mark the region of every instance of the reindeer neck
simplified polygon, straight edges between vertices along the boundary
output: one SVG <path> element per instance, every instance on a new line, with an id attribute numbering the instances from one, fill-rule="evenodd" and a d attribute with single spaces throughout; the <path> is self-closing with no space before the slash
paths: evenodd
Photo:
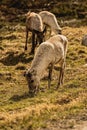
<path id="1" fill-rule="evenodd" d="M 34 69 L 36 72 L 37 76 L 41 77 L 40 78 L 40 80 L 43 76 L 45 71 L 50 63 L 51 62 L 47 62 L 49 61 L 45 58 L 46 59 L 42 58 L 44 59 L 39 59 L 38 61 L 33 63 L 31 68 L 35 68 Z"/>

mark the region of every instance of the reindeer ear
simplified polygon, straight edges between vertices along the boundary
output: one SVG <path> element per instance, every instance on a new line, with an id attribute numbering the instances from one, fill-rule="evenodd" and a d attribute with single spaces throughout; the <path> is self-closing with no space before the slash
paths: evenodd
<path id="1" fill-rule="evenodd" d="M 30 11 L 26 13 L 25 16 L 25 17 L 29 16 L 31 12 Z"/>
<path id="2" fill-rule="evenodd" d="M 31 77 L 32 75 L 30 72 L 26 71 L 25 71 L 23 75 L 24 75 L 24 77 L 28 76 L 26 77 Z"/>
<path id="3" fill-rule="evenodd" d="M 30 79 L 32 75 L 32 74 L 28 72 L 27 75 Z"/>
<path id="4" fill-rule="evenodd" d="M 26 76 L 26 72 L 24 72 L 23 74 L 24 78 Z"/>

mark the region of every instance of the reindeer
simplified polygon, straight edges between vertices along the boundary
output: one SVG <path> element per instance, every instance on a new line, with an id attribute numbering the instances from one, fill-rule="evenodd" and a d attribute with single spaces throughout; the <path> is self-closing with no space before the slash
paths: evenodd
<path id="1" fill-rule="evenodd" d="M 30 69 L 27 70 L 24 75 L 26 77 L 28 84 L 30 94 L 31 93 L 35 94 L 39 89 L 40 80 L 43 78 L 44 72 L 49 66 L 48 82 L 48 88 L 50 88 L 51 84 L 52 71 L 54 67 L 55 64 L 59 63 L 61 69 L 60 70 L 59 78 L 57 84 L 57 88 L 56 86 L 57 90 L 59 86 L 63 84 L 64 73 L 66 57 L 67 47 L 67 42 L 68 42 L 66 37 L 62 35 L 56 35 L 50 38 L 45 42 L 41 43 L 37 49 L 33 60 L 31 65 Z"/>
<path id="2" fill-rule="evenodd" d="M 50 35 L 57 34 L 61 34 L 61 30 L 62 30 L 57 21 L 57 20 L 56 16 L 52 13 L 47 11 L 41 11 L 39 14 L 41 17 L 44 25 L 48 27 L 49 26 L 51 30 Z"/>
<path id="3" fill-rule="evenodd" d="M 32 31 L 32 46 L 31 53 L 35 54 L 34 53 L 36 44 L 38 38 L 39 44 L 42 42 L 44 37 L 44 33 L 45 29 L 43 29 L 43 23 L 41 18 L 39 14 L 32 12 L 28 12 L 26 15 L 26 37 L 25 50 L 27 50 L 28 35 L 29 30 L 31 33 Z"/>

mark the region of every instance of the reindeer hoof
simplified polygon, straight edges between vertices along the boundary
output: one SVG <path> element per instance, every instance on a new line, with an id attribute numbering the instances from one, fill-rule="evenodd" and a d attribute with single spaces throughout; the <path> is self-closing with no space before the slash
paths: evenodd
<path id="1" fill-rule="evenodd" d="M 27 50 L 27 47 L 25 47 L 25 50 Z"/>
<path id="2" fill-rule="evenodd" d="M 31 55 L 35 53 L 33 52 L 32 50 L 29 54 Z"/>
<path id="3" fill-rule="evenodd" d="M 58 84 L 55 89 L 55 91 L 56 89 L 57 91 L 60 86 L 60 84 Z"/>

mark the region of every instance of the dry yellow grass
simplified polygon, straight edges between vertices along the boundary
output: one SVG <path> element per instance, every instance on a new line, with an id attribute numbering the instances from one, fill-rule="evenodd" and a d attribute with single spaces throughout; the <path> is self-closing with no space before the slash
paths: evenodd
<path id="1" fill-rule="evenodd" d="M 64 86 L 60 88 L 56 91 L 54 90 L 56 83 L 56 71 L 54 71 L 54 75 L 53 73 L 54 78 L 52 82 L 52 86 L 50 90 L 46 90 L 43 92 L 38 93 L 38 95 L 32 98 L 29 97 L 27 84 L 25 79 L 23 76 L 23 72 L 24 72 L 26 68 L 30 67 L 31 62 L 33 58 L 33 55 L 29 55 L 31 44 L 28 44 L 28 51 L 24 53 L 25 35 L 25 27 L 20 25 L 20 29 L 14 30 L 16 31 L 12 30 L 13 26 L 11 26 L 11 31 L 9 30 L 4 30 L 0 31 L 2 39 L 0 42 L 0 129 L 3 130 L 31 130 L 40 128 L 42 130 L 46 128 L 50 129 L 54 128 L 55 124 L 59 125 L 60 123 L 60 130 L 62 125 L 70 120 L 74 119 L 74 122 L 76 119 L 80 120 L 81 116 L 83 116 L 87 111 L 87 66 L 83 66 L 87 63 L 87 47 L 81 45 L 81 40 L 83 35 L 86 34 L 87 26 L 75 27 L 63 27 L 63 34 L 67 37 L 69 42 L 67 56 L 67 60 L 65 76 L 65 81 Z M 46 87 L 47 85 L 47 81 L 43 80 L 40 87 Z M 75 123 L 69 123 L 68 126 L 69 128 L 74 126 Z M 87 117 L 86 113 L 84 118 L 86 118 Z"/>

